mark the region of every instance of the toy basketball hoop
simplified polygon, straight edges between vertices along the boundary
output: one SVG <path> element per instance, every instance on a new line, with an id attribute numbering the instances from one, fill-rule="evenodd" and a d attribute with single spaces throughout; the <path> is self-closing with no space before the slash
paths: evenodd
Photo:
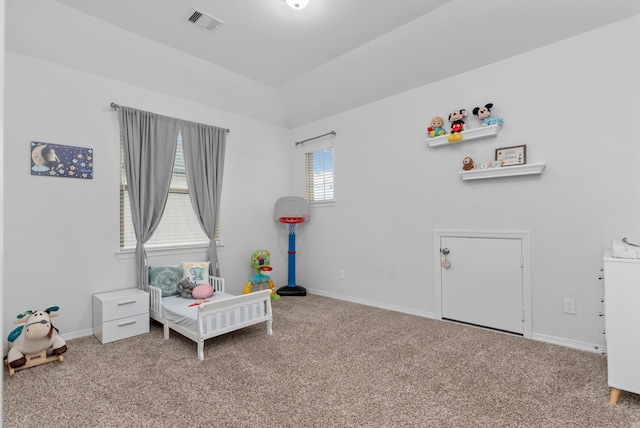
<path id="1" fill-rule="evenodd" d="M 310 214 L 309 205 L 305 198 L 289 196 L 278 199 L 275 205 L 274 213 L 276 220 L 286 225 L 288 232 L 289 239 L 288 262 L 288 285 L 278 288 L 277 293 L 282 296 L 306 296 L 306 289 L 300 285 L 296 285 L 295 272 L 296 274 L 295 257 L 296 253 L 295 246 L 296 226 L 310 219 Z"/>
<path id="2" fill-rule="evenodd" d="M 303 217 L 281 217 L 277 219 L 282 223 L 289 224 L 296 224 L 301 223 L 305 221 L 305 218 Z"/>

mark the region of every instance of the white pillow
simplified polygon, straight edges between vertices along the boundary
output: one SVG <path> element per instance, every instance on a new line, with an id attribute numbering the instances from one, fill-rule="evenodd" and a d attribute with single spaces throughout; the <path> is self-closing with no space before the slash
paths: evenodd
<path id="1" fill-rule="evenodd" d="M 202 284 L 208 284 L 209 280 L 209 270 L 210 262 L 180 262 L 183 269 L 183 276 L 193 283 L 197 285 Z"/>

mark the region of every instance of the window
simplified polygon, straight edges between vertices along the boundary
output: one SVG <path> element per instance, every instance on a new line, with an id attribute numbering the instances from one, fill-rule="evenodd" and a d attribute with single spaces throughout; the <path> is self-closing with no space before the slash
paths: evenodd
<path id="1" fill-rule="evenodd" d="M 191 204 L 186 175 L 181 137 L 179 135 L 170 189 L 162 220 L 150 240 L 145 244 L 145 248 L 162 248 L 184 246 L 199 244 L 206 245 L 210 241 L 202 229 Z M 120 249 L 126 249 L 136 248 L 136 240 L 131 215 L 122 148 L 121 143 L 121 169 L 120 204 Z M 218 226 L 215 240 L 219 241 L 220 221 L 218 214 Z"/>
<path id="2" fill-rule="evenodd" d="M 317 202 L 326 202 L 334 200 L 334 182 L 333 159 L 333 146 L 328 148 L 306 153 L 306 198 L 310 203 Z"/>

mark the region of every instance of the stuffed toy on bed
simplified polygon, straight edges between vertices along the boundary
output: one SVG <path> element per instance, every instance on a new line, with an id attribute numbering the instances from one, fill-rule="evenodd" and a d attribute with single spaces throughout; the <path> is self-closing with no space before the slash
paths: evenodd
<path id="1" fill-rule="evenodd" d="M 210 297 L 214 294 L 214 290 L 212 286 L 208 284 L 199 284 L 193 289 L 192 293 L 192 297 L 195 299 L 206 299 Z"/>
<path id="2" fill-rule="evenodd" d="M 59 306 L 54 306 L 43 310 L 34 311 L 28 310 L 18 315 L 16 323 L 24 323 L 24 326 L 19 326 L 9 335 L 8 339 L 10 348 L 7 355 L 7 361 L 10 367 L 15 368 L 25 365 L 27 360 L 26 355 L 39 353 L 52 348 L 52 355 L 61 355 L 67 351 L 66 343 L 52 323 L 51 318 L 58 315 L 50 313 L 58 310 Z"/>
<path id="3" fill-rule="evenodd" d="M 184 278 L 177 283 L 177 288 L 180 293 L 181 297 L 186 298 L 193 298 L 193 291 L 196 287 L 196 284 L 192 283 L 188 278 Z"/>
<path id="4" fill-rule="evenodd" d="M 177 283 L 177 288 L 180 293 L 181 297 L 185 298 L 194 299 L 205 299 L 211 297 L 214 293 L 213 287 L 208 284 L 199 284 L 197 285 L 193 283 L 187 278 L 183 278 L 182 280 Z"/>

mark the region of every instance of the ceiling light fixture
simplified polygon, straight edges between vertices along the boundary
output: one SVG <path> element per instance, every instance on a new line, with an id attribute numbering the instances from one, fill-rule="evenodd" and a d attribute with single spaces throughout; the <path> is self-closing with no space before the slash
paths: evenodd
<path id="1" fill-rule="evenodd" d="M 305 8 L 309 2 L 309 0 L 285 0 L 288 6 L 292 8 L 297 10 Z"/>

